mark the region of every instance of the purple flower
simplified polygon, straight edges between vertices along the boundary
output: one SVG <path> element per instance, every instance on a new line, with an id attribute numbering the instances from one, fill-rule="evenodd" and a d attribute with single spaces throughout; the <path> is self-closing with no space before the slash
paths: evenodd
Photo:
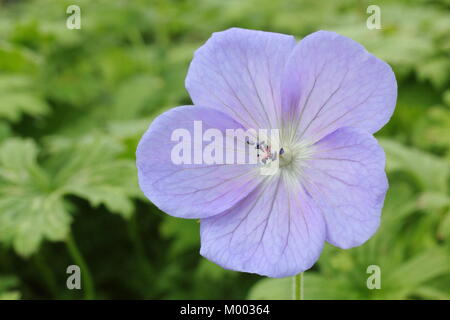
<path id="1" fill-rule="evenodd" d="M 388 182 L 386 177 L 384 152 L 372 135 L 386 124 L 395 109 L 397 87 L 394 74 L 388 65 L 369 53 L 355 41 L 332 32 L 321 31 L 313 33 L 297 43 L 293 37 L 281 34 L 233 28 L 213 35 L 195 54 L 186 79 L 186 85 L 195 106 L 181 106 L 168 111 L 155 119 L 139 144 L 137 151 L 137 163 L 140 187 L 148 198 L 163 211 L 176 217 L 201 219 L 201 255 L 225 268 L 274 277 L 283 277 L 297 274 L 311 267 L 319 257 L 325 241 L 344 249 L 360 245 L 369 239 L 377 230 Z M 193 121 L 202 121 L 203 129 L 214 128 L 224 132 L 228 129 L 280 129 L 279 169 L 274 175 L 262 175 L 259 171 L 260 164 L 174 164 L 171 158 L 173 146 L 179 143 L 172 138 L 173 130 L 181 128 L 195 136 Z"/>

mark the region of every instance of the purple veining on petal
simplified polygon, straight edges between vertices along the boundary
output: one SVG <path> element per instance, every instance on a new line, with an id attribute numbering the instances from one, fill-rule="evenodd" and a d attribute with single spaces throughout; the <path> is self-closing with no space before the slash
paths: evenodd
<path id="1" fill-rule="evenodd" d="M 280 84 L 285 62 L 296 44 L 294 37 L 281 34 L 251 30 L 233 28 L 222 32 L 216 33 L 200 48 L 196 52 L 186 79 L 186 87 L 190 94 L 194 104 L 207 106 L 225 112 L 247 128 L 277 128 L 281 107 Z"/>
<path id="2" fill-rule="evenodd" d="M 363 129 L 370 133 L 378 131 L 390 118 L 394 110 L 397 94 L 395 75 L 387 64 L 366 51 L 363 46 L 352 40 L 332 32 L 320 31 L 303 38 L 294 50 L 287 63 L 282 86 L 283 111 L 287 121 L 297 121 L 296 132 L 300 138 L 307 138 L 314 142 L 341 127 L 349 126 Z"/>
<path id="3" fill-rule="evenodd" d="M 388 186 L 385 170 L 385 157 L 384 152 L 372 135 L 362 130 L 348 127 L 339 129 L 324 138 L 314 145 L 314 154 L 308 162 L 303 178 L 304 184 L 313 198 L 318 203 L 327 225 L 327 242 L 342 248 L 348 248 L 360 245 L 370 238 L 379 227 L 381 211 Z"/>
<path id="4" fill-rule="evenodd" d="M 224 114 L 213 109 L 195 106 L 186 106 L 173 109 L 156 118 L 141 140 L 136 153 L 140 187 L 146 196 L 162 210 L 171 215 L 186 218 L 200 218 L 215 215 L 229 208 L 240 200 L 256 186 L 261 178 L 253 165 L 238 165 L 218 164 L 214 165 L 196 164 L 177 165 L 172 163 L 171 156 L 172 147 L 178 142 L 171 141 L 171 134 L 174 129 L 184 128 L 192 133 L 194 120 L 202 120 L 204 129 L 213 128 L 224 130 L 242 128 L 242 126 Z"/>
<path id="5" fill-rule="evenodd" d="M 323 218 L 317 207 L 305 192 L 298 182 L 292 185 L 285 175 L 271 177 L 238 204 L 221 215 L 201 220 L 201 254 L 212 261 L 228 269 L 256 273 L 272 277 L 283 277 L 297 274 L 302 270 L 309 269 L 319 257 L 325 238 L 325 226 Z"/>

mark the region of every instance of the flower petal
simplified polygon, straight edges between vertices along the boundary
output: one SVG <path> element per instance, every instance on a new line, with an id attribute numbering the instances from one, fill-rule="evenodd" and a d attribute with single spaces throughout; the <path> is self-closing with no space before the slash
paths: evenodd
<path id="1" fill-rule="evenodd" d="M 249 129 L 265 128 L 263 129 L 275 128 L 281 111 L 281 104 L 280 87 L 284 64 L 296 43 L 294 37 L 282 34 L 233 28 L 222 32 L 214 33 L 210 39 L 200 48 L 196 52 L 190 66 L 186 80 L 186 87 L 195 105 L 201 105 L 208 106 L 226 113 Z"/>
<path id="2" fill-rule="evenodd" d="M 154 120 L 150 127 L 141 140 L 136 152 L 139 182 L 142 192 L 160 209 L 173 216 L 187 218 L 204 218 L 220 213 L 232 206 L 254 189 L 261 178 L 259 170 L 255 169 L 255 165 L 247 164 L 234 165 L 228 164 L 175 164 L 172 160 L 172 150 L 180 141 L 172 141 L 172 133 L 176 129 L 186 129 L 192 138 L 190 146 L 191 160 L 198 150 L 203 151 L 203 145 L 196 146 L 194 142 L 196 135 L 194 131 L 194 121 L 202 121 L 203 132 L 211 128 L 220 130 L 224 136 L 224 143 L 225 147 L 225 130 L 243 128 L 240 124 L 221 112 L 209 108 L 196 106 L 184 106 L 172 109 L 164 113 Z"/>
<path id="3" fill-rule="evenodd" d="M 274 277 L 292 276 L 310 268 L 319 258 L 325 239 L 325 225 L 321 213 L 297 181 L 296 183 L 288 182 L 288 177 L 282 176 L 272 176 L 247 197 L 234 207 L 220 215 L 210 218 L 201 220 L 201 255 L 223 267 L 229 269 Z"/>
<path id="4" fill-rule="evenodd" d="M 375 138 L 363 130 L 351 128 L 340 128 L 314 145 L 314 154 L 307 164 L 302 176 L 305 187 L 318 204 L 326 221 L 327 233 L 327 242 L 344 249 L 360 245 L 369 239 L 376 231 L 379 225 L 381 212 L 388 184 L 385 172 L 385 157 L 383 149 L 379 146 Z"/>
<path id="5" fill-rule="evenodd" d="M 367 52 L 363 46 L 350 39 L 332 32 L 318 31 L 306 37 L 297 45 L 287 63 L 282 85 L 283 91 L 283 115 L 286 120 L 297 119 L 297 134 L 314 142 L 341 127 L 349 126 L 363 129 L 370 133 L 374 133 L 386 124 L 394 111 L 397 94 L 397 86 L 394 74 L 389 65 Z"/>

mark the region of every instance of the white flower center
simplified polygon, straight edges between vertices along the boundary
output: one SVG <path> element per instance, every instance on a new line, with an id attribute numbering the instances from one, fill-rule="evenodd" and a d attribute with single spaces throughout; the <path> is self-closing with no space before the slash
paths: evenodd
<path id="1" fill-rule="evenodd" d="M 272 165 L 272 162 L 278 161 L 278 167 L 286 173 L 290 175 L 297 176 L 299 175 L 306 164 L 307 161 L 311 156 L 313 152 L 313 148 L 311 144 L 306 141 L 301 141 L 294 135 L 287 134 L 291 132 L 289 129 L 280 130 L 280 135 L 278 143 L 275 143 L 266 137 L 264 140 L 247 141 L 248 144 L 256 149 L 258 161 L 261 165 L 266 166 Z"/>

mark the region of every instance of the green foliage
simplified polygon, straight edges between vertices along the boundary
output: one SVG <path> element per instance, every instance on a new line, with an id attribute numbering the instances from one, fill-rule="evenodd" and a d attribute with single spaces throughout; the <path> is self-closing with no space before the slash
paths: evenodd
<path id="1" fill-rule="evenodd" d="M 450 192 L 448 184 L 450 177 L 450 9 L 448 0 L 425 1 L 389 0 L 380 2 L 382 30 L 367 30 L 366 25 L 368 1 L 260 0 L 238 1 L 200 0 L 74 1 L 31 0 L 27 1 L 0 1 L 0 299 L 37 298 L 80 298 L 80 294 L 65 289 L 65 268 L 78 261 L 76 244 L 91 272 L 97 298 L 237 298 L 291 299 L 292 279 L 269 279 L 225 270 L 199 256 L 199 223 L 166 216 L 144 198 L 138 187 L 134 162 L 137 143 L 154 117 L 168 108 L 191 103 L 184 87 L 184 80 L 193 52 L 214 32 L 234 26 L 292 34 L 299 38 L 319 29 L 333 30 L 357 40 L 393 67 L 400 87 L 397 108 L 390 122 L 377 135 L 387 154 L 387 167 L 390 185 L 380 229 L 364 246 L 347 250 L 326 246 L 318 263 L 305 274 L 305 298 L 310 299 L 450 299 Z M 81 6 L 82 30 L 66 29 L 66 9 L 71 3 Z M 368 265 L 380 265 L 382 290 L 369 290 L 366 285 Z"/>
<path id="2" fill-rule="evenodd" d="M 64 240 L 68 234 L 72 220 L 69 210 L 70 206 L 64 197 L 71 194 L 86 199 L 94 206 L 103 204 L 112 212 L 117 212 L 128 218 L 132 212 L 133 206 L 130 197 L 137 193 L 136 188 L 135 169 L 133 163 L 128 160 L 116 159 L 117 155 L 121 151 L 118 144 L 107 138 L 90 137 L 75 142 L 62 140 L 55 144 L 43 165 L 37 164 L 38 148 L 33 141 L 14 138 L 9 139 L 0 146 L 0 240 L 12 245 L 19 254 L 27 256 L 36 251 L 43 237 L 53 241 Z"/>
<path id="3" fill-rule="evenodd" d="M 450 164 L 435 156 L 416 150 L 406 147 L 397 142 L 386 139 L 380 139 L 380 142 L 384 149 L 387 155 L 386 163 L 387 163 L 387 171 L 395 171 L 400 170 L 410 174 L 417 179 L 417 183 L 426 190 L 433 191 L 439 191 L 444 193 L 447 191 L 447 187 L 450 171 Z"/>
<path id="4" fill-rule="evenodd" d="M 118 213 L 128 218 L 134 209 L 130 198 L 138 195 L 137 174 L 134 162 L 126 158 L 120 158 L 124 148 L 120 142 L 105 136 L 95 136 L 91 135 L 77 140 L 55 139 L 50 144 L 50 158 L 48 162 L 48 168 L 54 172 L 53 176 L 56 185 L 60 187 L 61 193 L 72 194 L 87 200 L 94 206 L 103 204 L 112 212 Z"/>
<path id="5" fill-rule="evenodd" d="M 61 240 L 68 234 L 71 218 L 67 210 L 67 205 L 57 191 L 52 187 L 47 174 L 36 162 L 38 150 L 36 144 L 31 140 L 23 140 L 12 138 L 3 143 L 0 149 L 0 197 L 0 240 L 13 245 L 15 250 L 20 254 L 26 256 L 37 250 L 39 244 L 44 237 L 54 241 Z"/>
<path id="6" fill-rule="evenodd" d="M 6 119 L 12 122 L 17 122 L 23 114 L 27 114 L 31 116 L 39 116 L 44 115 L 49 112 L 49 108 L 45 101 L 36 93 L 32 84 L 34 79 L 26 76 L 7 75 L 0 77 L 0 106 L 2 107 L 0 110 L 0 118 Z"/>
<path id="7" fill-rule="evenodd" d="M 18 283 L 18 282 L 17 278 L 10 276 L 3 276 L 5 277 L 0 277 L 0 300 L 16 300 L 20 299 L 21 295 L 17 290 L 14 290 L 14 287 L 17 287 Z"/>

